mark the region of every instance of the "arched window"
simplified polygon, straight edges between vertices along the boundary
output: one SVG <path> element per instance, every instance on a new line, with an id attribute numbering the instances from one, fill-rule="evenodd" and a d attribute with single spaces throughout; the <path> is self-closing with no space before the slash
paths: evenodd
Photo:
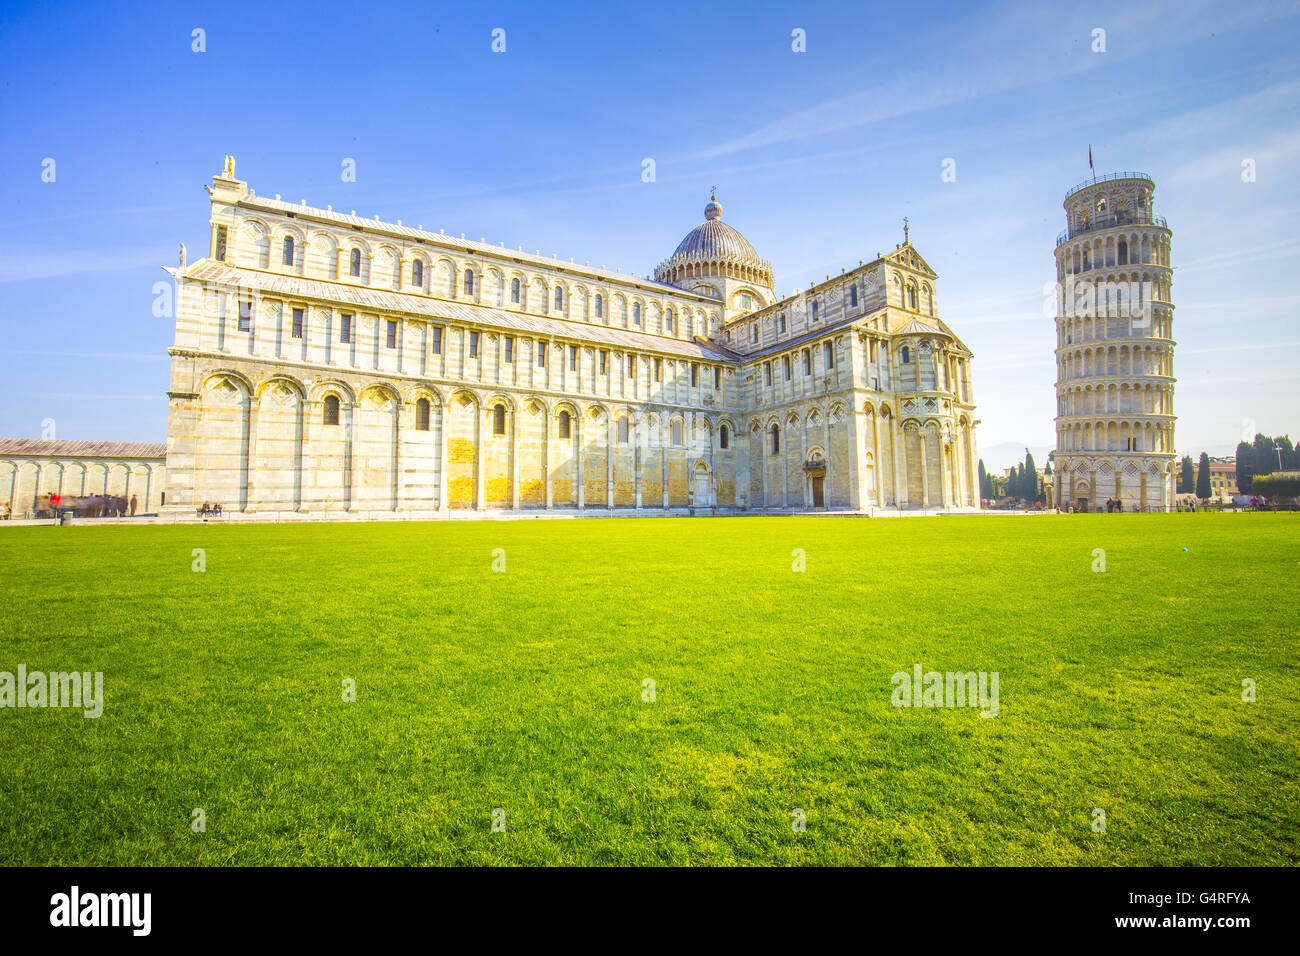
<path id="1" fill-rule="evenodd" d="M 1119 265 L 1128 265 L 1128 250 L 1127 239 L 1121 238 L 1118 243 L 1118 257 L 1117 261 Z"/>
<path id="2" fill-rule="evenodd" d="M 601 294 L 597 294 L 595 298 L 595 317 L 599 318 L 603 317 L 603 297 Z"/>
<path id="3" fill-rule="evenodd" d="M 474 274 L 472 270 L 468 268 L 464 270 L 464 293 L 471 296 L 474 292 Z"/>
<path id="4" fill-rule="evenodd" d="M 775 455 L 780 452 L 780 437 L 779 426 L 774 423 L 770 429 L 771 454 Z"/>
<path id="5" fill-rule="evenodd" d="M 917 291 L 915 286 L 908 286 L 907 291 L 907 307 L 913 310 L 917 310 Z"/>
<path id="6" fill-rule="evenodd" d="M 849 289 L 850 295 L 850 307 L 857 307 L 858 303 L 858 293 L 856 285 L 851 285 Z"/>
<path id="7" fill-rule="evenodd" d="M 356 277 L 361 276 L 361 251 L 355 247 L 350 254 L 350 275 Z"/>
<path id="8" fill-rule="evenodd" d="M 683 423 L 679 420 L 673 420 L 671 427 L 671 444 L 678 446 L 683 445 Z"/>
<path id="9" fill-rule="evenodd" d="M 729 428 L 725 423 L 720 427 L 719 438 L 720 449 L 725 449 L 729 448 L 730 434 Z"/>
<path id="10" fill-rule="evenodd" d="M 417 259 L 413 261 L 412 270 L 412 281 L 413 285 L 423 288 L 423 264 L 422 260 Z"/>
<path id="11" fill-rule="evenodd" d="M 416 431 L 428 431 L 430 427 L 430 404 L 427 399 L 421 398 L 416 402 Z"/>
<path id="12" fill-rule="evenodd" d="M 559 311 L 563 309 L 563 299 L 564 293 L 561 287 L 557 286 L 555 290 L 554 305 L 555 309 Z"/>
<path id="13" fill-rule="evenodd" d="M 665 326 L 665 330 L 671 334 L 674 330 L 674 315 L 673 311 L 670 307 L 666 312 Z"/>
<path id="14" fill-rule="evenodd" d="M 283 250 L 282 261 L 285 266 L 293 266 L 295 254 L 294 247 L 294 238 L 291 236 L 285 236 L 283 243 Z"/>
<path id="15" fill-rule="evenodd" d="M 566 410 L 562 410 L 559 415 L 559 437 L 563 439 L 567 439 L 571 437 L 571 414 Z"/>
<path id="16" fill-rule="evenodd" d="M 641 322 L 641 303 L 634 303 L 633 308 L 633 323 L 639 325 Z"/>
<path id="17" fill-rule="evenodd" d="M 908 347 L 904 346 L 901 351 L 901 358 L 902 364 L 910 364 L 910 352 Z"/>
<path id="18" fill-rule="evenodd" d="M 504 404 L 497 403 L 493 409 L 493 434 L 497 436 L 504 436 L 506 431 L 506 409 Z"/>
<path id="19" fill-rule="evenodd" d="M 521 286 L 519 278 L 513 278 L 511 285 L 511 301 L 516 304 L 520 303 L 521 295 Z"/>
<path id="20" fill-rule="evenodd" d="M 337 395 L 329 395 L 325 397 L 323 405 L 323 425 L 338 425 L 340 416 L 340 401 Z"/>

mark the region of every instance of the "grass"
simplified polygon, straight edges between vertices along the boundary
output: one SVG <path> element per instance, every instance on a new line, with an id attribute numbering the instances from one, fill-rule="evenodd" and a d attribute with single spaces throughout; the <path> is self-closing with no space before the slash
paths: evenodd
<path id="1" fill-rule="evenodd" d="M 98 720 L 64 709 L 0 709 L 0 864 L 758 864 L 1295 865 L 1300 859 L 1300 669 L 1297 620 L 1300 524 L 1294 516 L 1201 514 L 884 520 L 845 517 L 227 526 L 0 528 L 0 669 L 104 671 L 105 711 Z M 927 669 L 1000 673 L 1000 715 L 987 720 L 971 709 L 894 709 L 890 676 L 919 663 Z M 1258 701 L 1242 702 L 1242 679 L 1257 681 Z M 792 549 L 805 549 L 807 572 L 792 572 Z M 192 809 L 204 809 L 207 832 L 191 832 Z M 793 809 L 806 811 L 807 832 L 791 832 Z M 1092 573 L 1093 548 L 1105 549 L 1106 573 Z M 1092 832 L 1093 808 L 1106 810 L 1106 833 Z M 492 833 L 492 810 L 505 809 L 506 833 Z M 356 702 L 342 701 L 342 679 L 356 680 Z M 206 572 L 192 571 L 193 548 L 206 550 Z M 495 548 L 505 549 L 506 572 L 491 571 Z M 643 679 L 655 680 L 655 702 L 642 702 Z"/>

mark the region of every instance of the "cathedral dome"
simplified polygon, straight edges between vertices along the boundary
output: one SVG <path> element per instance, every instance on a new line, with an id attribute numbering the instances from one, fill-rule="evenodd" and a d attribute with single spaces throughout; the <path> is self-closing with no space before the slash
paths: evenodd
<path id="1" fill-rule="evenodd" d="M 705 208 L 705 221 L 689 232 L 676 248 L 672 258 L 682 256 L 710 259 L 723 259 L 732 258 L 757 262 L 760 258 L 751 244 L 738 230 L 722 221 L 722 206 L 713 198 Z"/>
<path id="2" fill-rule="evenodd" d="M 772 266 L 760 257 L 752 245 L 738 230 L 722 221 L 722 207 L 714 195 L 704 209 L 705 220 L 688 233 L 679 244 L 671 257 L 660 264 L 656 271 L 656 280 L 678 284 L 684 279 L 708 276 L 724 276 L 761 285 L 768 288 L 772 287 Z"/>

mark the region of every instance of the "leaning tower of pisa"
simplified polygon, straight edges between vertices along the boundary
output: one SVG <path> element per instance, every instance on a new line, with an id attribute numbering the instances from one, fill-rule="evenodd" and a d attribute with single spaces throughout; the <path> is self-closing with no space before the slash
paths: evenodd
<path id="1" fill-rule="evenodd" d="M 1122 501 L 1124 510 L 1168 510 L 1173 508 L 1176 470 L 1170 245 L 1171 231 L 1153 208 L 1154 182 L 1146 173 L 1123 172 L 1087 181 L 1070 190 L 1063 201 L 1068 224 L 1056 242 L 1057 304 L 1056 450 L 1053 457 L 1055 500 L 1062 509 L 1103 510 L 1110 499 Z"/>

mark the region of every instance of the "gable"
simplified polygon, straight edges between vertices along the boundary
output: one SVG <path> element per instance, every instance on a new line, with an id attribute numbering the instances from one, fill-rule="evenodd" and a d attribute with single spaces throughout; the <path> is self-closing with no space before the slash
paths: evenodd
<path id="1" fill-rule="evenodd" d="M 888 260 L 932 279 L 937 278 L 937 274 L 909 243 L 904 245 L 887 257 Z"/>

